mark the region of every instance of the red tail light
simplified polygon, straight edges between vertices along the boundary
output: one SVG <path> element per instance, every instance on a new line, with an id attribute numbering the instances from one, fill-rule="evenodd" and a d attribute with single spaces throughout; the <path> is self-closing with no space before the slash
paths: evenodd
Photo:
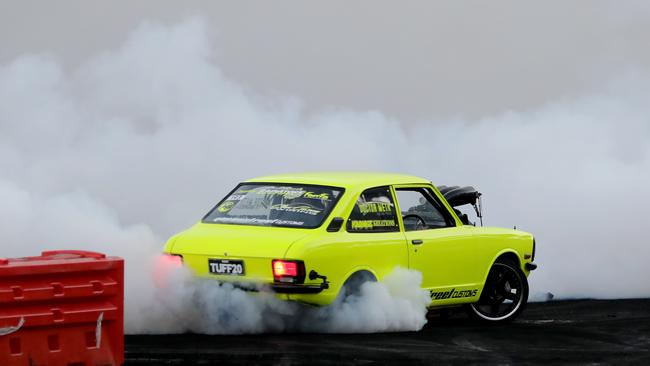
<path id="1" fill-rule="evenodd" d="M 163 261 L 171 266 L 176 267 L 181 267 L 183 264 L 183 258 L 181 255 L 164 253 L 161 256 L 161 257 Z"/>
<path id="2" fill-rule="evenodd" d="M 167 253 L 163 253 L 155 258 L 153 269 L 154 281 L 158 288 L 165 288 L 169 286 L 175 273 L 182 269 L 183 265 L 183 260 L 182 256 Z"/>
<path id="3" fill-rule="evenodd" d="M 304 262 L 295 260 L 276 260 L 278 259 L 272 261 L 272 266 L 274 281 L 278 282 L 299 283 L 303 283 L 305 278 L 305 269 Z"/>
<path id="4" fill-rule="evenodd" d="M 298 275 L 298 267 L 297 263 L 293 262 L 289 262 L 280 260 L 273 261 L 274 276 L 278 277 L 285 276 L 290 276 L 294 277 Z"/>

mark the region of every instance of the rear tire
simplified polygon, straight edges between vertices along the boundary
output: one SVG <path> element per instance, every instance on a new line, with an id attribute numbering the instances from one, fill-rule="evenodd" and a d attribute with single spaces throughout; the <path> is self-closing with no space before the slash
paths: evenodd
<path id="1" fill-rule="evenodd" d="M 360 296 L 361 292 L 361 288 L 364 283 L 369 282 L 375 282 L 377 281 L 374 275 L 367 271 L 361 271 L 355 273 L 347 279 L 343 286 L 342 290 L 340 291 L 339 296 L 342 296 L 342 300 L 344 301 L 352 296 Z"/>
<path id="2" fill-rule="evenodd" d="M 489 273 L 480 298 L 477 302 L 469 305 L 468 309 L 469 315 L 480 321 L 488 323 L 502 323 L 511 321 L 519 315 L 524 309 L 528 299 L 529 288 L 526 276 L 516 263 L 506 260 L 498 260 L 491 268 Z"/>

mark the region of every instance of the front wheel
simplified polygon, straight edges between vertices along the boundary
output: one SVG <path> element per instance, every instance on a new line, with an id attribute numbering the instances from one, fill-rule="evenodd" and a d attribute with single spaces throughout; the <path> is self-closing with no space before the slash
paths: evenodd
<path id="1" fill-rule="evenodd" d="M 504 261 L 494 263 L 489 273 L 479 301 L 469 305 L 469 311 L 470 315 L 479 320 L 491 323 L 497 323 L 510 321 L 520 314 L 527 303 L 529 289 L 526 276 L 516 264 Z"/>

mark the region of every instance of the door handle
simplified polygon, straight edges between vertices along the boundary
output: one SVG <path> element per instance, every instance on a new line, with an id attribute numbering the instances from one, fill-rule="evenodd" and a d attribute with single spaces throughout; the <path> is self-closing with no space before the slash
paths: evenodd
<path id="1" fill-rule="evenodd" d="M 410 242 L 412 242 L 412 244 L 417 245 L 423 244 L 423 240 L 419 239 L 414 239 Z"/>

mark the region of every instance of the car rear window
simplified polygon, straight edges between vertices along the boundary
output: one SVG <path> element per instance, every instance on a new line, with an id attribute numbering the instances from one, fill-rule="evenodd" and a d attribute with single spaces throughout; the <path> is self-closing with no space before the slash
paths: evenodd
<path id="1" fill-rule="evenodd" d="M 244 225 L 313 228 L 319 227 L 329 214 L 342 194 L 343 189 L 334 187 L 311 185 L 290 184 L 242 183 L 225 198 L 209 213 L 204 217 L 203 222 L 210 223 Z"/>

